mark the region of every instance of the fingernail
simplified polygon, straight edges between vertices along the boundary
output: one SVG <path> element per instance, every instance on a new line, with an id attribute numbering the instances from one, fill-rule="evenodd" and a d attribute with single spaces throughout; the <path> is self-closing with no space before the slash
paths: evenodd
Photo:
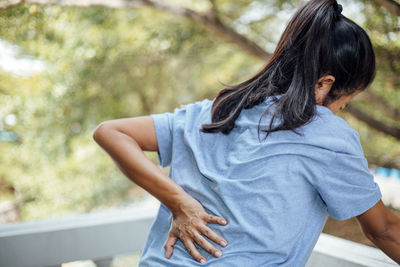
<path id="1" fill-rule="evenodd" d="M 200 263 L 204 264 L 202 263 L 205 263 L 205 261 L 206 260 L 202 259 L 201 258 Z"/>
<path id="2" fill-rule="evenodd" d="M 224 241 L 222 241 L 219 243 L 223 246 L 226 246 L 228 244 Z"/>
<path id="3" fill-rule="evenodd" d="M 227 223 L 226 220 L 221 220 L 221 223 L 226 224 Z"/>
<path id="4" fill-rule="evenodd" d="M 215 251 L 215 256 L 218 257 L 222 256 L 222 252 L 218 251 L 216 253 Z"/>

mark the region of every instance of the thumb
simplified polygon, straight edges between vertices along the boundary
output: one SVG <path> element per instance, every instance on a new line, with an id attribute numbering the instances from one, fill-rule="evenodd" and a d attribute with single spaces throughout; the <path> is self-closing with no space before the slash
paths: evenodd
<path id="1" fill-rule="evenodd" d="M 169 259 L 172 255 L 173 251 L 173 247 L 177 240 L 177 237 L 173 236 L 169 236 L 164 245 L 164 247 L 166 251 L 166 257 Z"/>

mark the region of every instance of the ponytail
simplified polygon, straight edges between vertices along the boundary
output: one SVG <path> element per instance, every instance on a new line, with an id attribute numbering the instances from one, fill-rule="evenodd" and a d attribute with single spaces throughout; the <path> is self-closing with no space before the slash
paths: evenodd
<path id="1" fill-rule="evenodd" d="M 371 42 L 366 32 L 354 22 L 340 14 L 341 7 L 336 0 L 310 0 L 298 9 L 290 20 L 281 37 L 271 57 L 260 71 L 248 80 L 236 85 L 229 85 L 219 92 L 213 103 L 211 112 L 212 124 L 203 124 L 201 131 L 207 133 L 221 132 L 227 135 L 234 128 L 236 120 L 240 114 L 242 109 L 248 109 L 263 102 L 267 97 L 282 94 L 280 98 L 272 98 L 273 105 L 276 107 L 271 119 L 268 129 L 264 129 L 267 138 L 271 132 L 282 130 L 291 130 L 298 134 L 297 128 L 311 121 L 316 111 L 315 86 L 319 78 L 325 75 L 331 75 L 335 76 L 335 81 L 326 98 L 325 105 L 345 95 L 349 95 L 358 90 L 364 90 L 373 80 L 375 76 L 375 56 Z M 278 115 L 282 119 L 280 124 L 272 129 L 273 122 Z M 267 111 L 269 107 L 261 115 L 260 121 Z"/>

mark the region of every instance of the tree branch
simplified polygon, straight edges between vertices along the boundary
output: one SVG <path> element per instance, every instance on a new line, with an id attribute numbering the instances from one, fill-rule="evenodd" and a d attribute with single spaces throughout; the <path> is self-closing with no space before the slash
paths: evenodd
<path id="1" fill-rule="evenodd" d="M 354 106 L 355 105 L 349 103 L 346 108 L 345 111 L 347 111 L 356 118 L 364 122 L 370 126 L 371 127 L 377 130 L 392 136 L 399 140 L 400 140 L 400 128 L 394 126 L 388 125 L 378 120 L 367 114 L 359 108 Z"/>
<path id="2" fill-rule="evenodd" d="M 209 0 L 209 1 L 211 4 L 210 15 L 214 17 L 215 18 L 219 17 L 218 16 L 218 10 L 216 2 L 216 0 Z"/>
<path id="3" fill-rule="evenodd" d="M 178 7 L 163 3 L 148 0 L 144 0 L 147 6 L 150 6 L 156 9 L 164 11 L 168 11 L 173 14 L 185 17 L 193 21 L 203 25 L 211 29 L 221 38 L 228 42 L 236 45 L 251 55 L 263 60 L 267 60 L 271 55 L 268 53 L 254 42 L 250 40 L 246 37 L 238 33 L 232 28 L 224 24 L 220 21 L 218 17 L 213 16 L 208 12 L 202 14 L 187 8 Z"/>
<path id="4" fill-rule="evenodd" d="M 77 6 L 81 7 L 96 6 L 103 6 L 113 8 L 131 8 L 140 7 L 144 5 L 144 1 L 140 0 L 115 0 L 111 1 L 105 0 L 11 0 L 4 3 L 0 3 L 0 9 L 4 9 L 24 3 L 35 4 L 43 6 Z"/>
<path id="5" fill-rule="evenodd" d="M 374 0 L 376 3 L 384 7 L 390 12 L 394 15 L 396 16 L 400 16 L 400 4 L 393 0 Z"/>
<path id="6" fill-rule="evenodd" d="M 207 27 L 215 32 L 218 36 L 226 41 L 234 44 L 241 48 L 249 54 L 263 60 L 268 60 L 272 56 L 254 42 L 237 32 L 232 28 L 226 25 L 217 17 L 213 15 L 212 11 L 204 13 L 200 13 L 190 9 L 152 0 L 116 0 L 112 1 L 104 0 L 23 0 L 13 0 L 6 3 L 0 4 L 0 8 L 6 8 L 23 3 L 37 4 L 44 6 L 52 5 L 65 6 L 79 6 L 83 7 L 92 6 L 103 6 L 113 8 L 135 8 L 144 6 L 168 12 L 175 15 L 187 18 L 202 25 Z M 358 119 L 366 123 L 373 128 L 390 135 L 400 140 L 400 129 L 396 127 L 388 125 L 377 120 L 372 117 L 353 105 L 349 104 L 345 110 L 349 112 Z M 392 0 L 374 0 L 398 15 L 400 14 L 400 5 Z M 215 4 L 214 0 L 210 0 L 212 4 Z"/>
<path id="7" fill-rule="evenodd" d="M 13 6 L 18 5 L 24 2 L 22 1 L 24 0 L 10 0 L 4 3 L 1 3 L 0 1 L 0 9 L 5 9 Z"/>
<path id="8" fill-rule="evenodd" d="M 106 0 L 59 0 L 55 1 L 49 0 L 28 0 L 22 1 L 14 0 L 11 2 L 0 4 L 0 8 L 8 8 L 23 3 L 22 2 L 44 6 L 54 5 L 63 6 L 78 6 L 82 7 L 95 6 L 103 6 L 113 8 L 136 8 L 145 6 L 154 8 L 155 9 L 168 12 L 175 15 L 187 18 L 211 29 L 221 38 L 228 42 L 236 45 L 251 55 L 263 60 L 267 60 L 271 55 L 255 43 L 237 32 L 232 28 L 222 23 L 219 18 L 214 16 L 212 12 L 200 13 L 188 8 L 173 5 L 163 2 L 158 2 L 150 0 L 116 0 L 112 1 Z"/>
<path id="9" fill-rule="evenodd" d="M 373 92 L 370 90 L 364 90 L 364 92 L 366 95 L 367 99 L 368 99 L 372 101 L 381 107 L 386 114 L 388 116 L 392 118 L 392 119 L 396 121 L 400 121 L 400 112 L 396 109 L 390 106 L 382 97 L 377 95 Z"/>

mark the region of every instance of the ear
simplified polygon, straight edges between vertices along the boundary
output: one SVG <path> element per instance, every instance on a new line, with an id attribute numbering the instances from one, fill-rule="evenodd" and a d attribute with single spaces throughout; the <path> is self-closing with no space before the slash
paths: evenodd
<path id="1" fill-rule="evenodd" d="M 335 77 L 331 75 L 326 75 L 318 79 L 317 83 L 315 86 L 315 93 L 316 103 L 321 106 L 326 96 L 329 92 L 335 80 Z"/>

